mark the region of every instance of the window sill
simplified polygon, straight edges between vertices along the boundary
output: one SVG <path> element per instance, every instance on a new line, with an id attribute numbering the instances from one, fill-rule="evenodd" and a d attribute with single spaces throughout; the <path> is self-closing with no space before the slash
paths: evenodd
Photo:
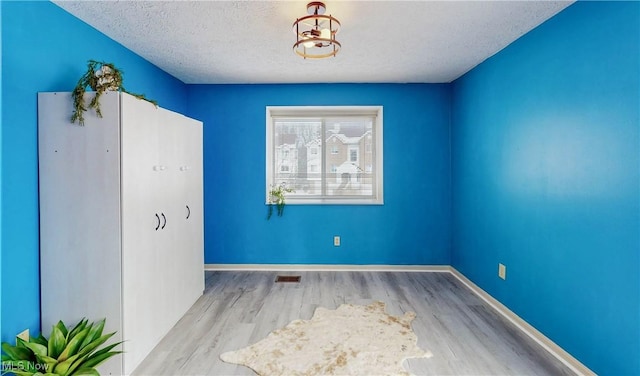
<path id="1" fill-rule="evenodd" d="M 376 199 L 347 199 L 325 198 L 286 198 L 286 205 L 357 205 L 368 206 L 372 205 L 376 206 L 380 206 L 384 205 L 384 201 Z M 266 201 L 264 205 L 269 205 Z"/>

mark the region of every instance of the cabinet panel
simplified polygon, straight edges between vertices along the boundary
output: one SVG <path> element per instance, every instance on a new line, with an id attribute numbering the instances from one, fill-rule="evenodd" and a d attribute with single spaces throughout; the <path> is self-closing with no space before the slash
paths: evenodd
<path id="1" fill-rule="evenodd" d="M 85 126 L 71 123 L 69 119 L 73 109 L 70 93 L 38 93 L 39 176 L 40 220 L 41 325 L 43 333 L 47 334 L 59 319 L 72 326 L 85 317 L 92 321 L 107 318 L 105 332 L 118 331 L 112 341 L 122 341 L 121 320 L 121 287 L 120 188 L 119 101 L 116 93 L 107 93 L 100 99 L 104 118 L 98 118 L 92 110 L 85 113 Z M 118 357 L 100 367 L 102 374 L 120 374 L 122 370 Z M 88 93 L 85 102 L 90 100 Z"/>
<path id="2" fill-rule="evenodd" d="M 177 250 L 181 256 L 176 261 L 182 269 L 190 271 L 178 283 L 179 290 L 183 292 L 180 296 L 180 302 L 179 306 L 183 307 L 178 316 L 184 315 L 184 307 L 190 307 L 201 294 L 204 289 L 204 267 L 203 216 L 202 209 L 203 205 L 202 180 L 202 123 L 198 121 L 182 116 L 175 121 L 180 124 L 181 131 L 179 139 L 182 144 L 187 146 L 179 149 L 178 158 L 178 176 L 176 180 L 179 184 L 178 195 L 176 202 L 178 210 L 181 214 L 180 218 L 179 243 Z"/>
<path id="3" fill-rule="evenodd" d="M 167 110 L 159 111 L 160 152 L 162 163 L 167 167 L 163 174 L 163 198 L 161 202 L 162 209 L 167 216 L 167 224 L 162 235 L 166 235 L 161 259 L 162 280 L 160 285 L 164 298 L 161 302 L 161 308 L 164 313 L 164 327 L 168 331 L 181 317 L 184 312 L 182 312 L 181 297 L 185 292 L 180 289 L 180 283 L 185 277 L 185 270 L 183 266 L 185 256 L 181 248 L 181 244 L 183 235 L 180 230 L 180 222 L 183 213 L 178 206 L 180 183 L 179 178 L 178 161 L 181 150 L 189 146 L 182 143 L 182 128 L 179 122 L 182 115 Z"/>
<path id="4" fill-rule="evenodd" d="M 163 333 L 158 333 L 162 294 L 159 285 L 162 280 L 160 272 L 162 257 L 158 254 L 162 249 L 161 228 L 164 223 L 161 210 L 163 166 L 160 162 L 160 141 L 158 131 L 158 111 L 153 105 L 128 96 L 122 96 L 121 124 L 122 134 L 122 191 L 123 283 L 123 326 L 126 342 L 124 343 L 125 373 L 131 373 L 131 365 L 137 365 L 157 343 Z"/>
<path id="5" fill-rule="evenodd" d="M 194 270 L 195 274 L 190 274 L 186 290 L 198 295 L 191 295 L 190 298 L 195 300 L 204 291 L 204 261 L 203 186 L 203 130 L 202 123 L 193 119 L 185 118 L 185 132 L 188 136 L 187 144 L 191 146 L 186 149 L 187 155 L 184 172 L 186 176 L 185 203 L 190 209 L 190 215 L 186 223 L 186 228 L 184 231 L 189 251 L 189 255 L 187 259 L 189 263 L 188 270 Z"/>

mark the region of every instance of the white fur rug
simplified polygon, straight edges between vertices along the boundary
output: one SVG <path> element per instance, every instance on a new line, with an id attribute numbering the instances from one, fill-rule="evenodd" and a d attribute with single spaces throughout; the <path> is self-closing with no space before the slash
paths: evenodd
<path id="1" fill-rule="evenodd" d="M 411 327 L 411 323 L 416 316 L 414 312 L 407 312 L 402 316 L 393 316 L 385 313 L 385 302 L 376 302 L 367 306 L 344 304 L 334 310 L 318 307 L 310 320 L 295 320 L 282 329 L 275 330 L 264 339 L 246 348 L 221 354 L 220 358 L 225 362 L 244 365 L 252 369 L 261 376 L 280 375 L 306 375 L 410 375 L 402 366 L 403 361 L 408 358 L 432 357 L 431 352 L 420 349 L 417 345 L 417 338 Z"/>

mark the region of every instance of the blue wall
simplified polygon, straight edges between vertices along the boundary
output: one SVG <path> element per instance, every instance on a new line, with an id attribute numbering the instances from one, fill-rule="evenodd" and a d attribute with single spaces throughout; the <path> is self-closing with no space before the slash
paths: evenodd
<path id="1" fill-rule="evenodd" d="M 2 285 L 2 340 L 12 339 L 14 335 L 26 328 L 39 332 L 39 248 L 38 219 L 37 152 L 37 91 L 71 91 L 86 68 L 86 60 L 93 59 L 112 62 L 125 72 L 124 83 L 130 91 L 146 93 L 148 97 L 157 99 L 162 106 L 182 112 L 186 111 L 186 85 L 162 71 L 53 4 L 48 2 L 14 2 L 0 1 L 2 22 L 2 117 L 2 239 L 1 271 Z"/>
<path id="2" fill-rule="evenodd" d="M 449 142 L 450 91 L 448 85 L 356 84 L 310 84 L 304 85 L 189 85 L 188 98 L 190 115 L 204 121 L 205 175 L 205 263 L 390 264 L 450 264 L 450 165 Z M 283 216 L 266 221 L 265 192 L 265 105 L 384 105 L 384 206 L 344 206 L 288 205 Z M 333 247 L 333 235 L 342 236 L 342 246 Z"/>
<path id="3" fill-rule="evenodd" d="M 526 35 L 454 83 L 452 96 L 453 216 L 453 266 L 596 372 L 609 375 L 640 375 L 640 170 L 639 166 L 640 88 L 640 2 L 578 2 Z M 507 265 L 507 281 L 497 279 L 497 265 L 500 261 Z"/>

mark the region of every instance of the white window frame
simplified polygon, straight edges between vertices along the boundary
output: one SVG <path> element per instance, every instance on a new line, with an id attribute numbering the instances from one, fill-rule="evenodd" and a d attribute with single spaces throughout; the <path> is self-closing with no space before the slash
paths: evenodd
<path id="1" fill-rule="evenodd" d="M 360 197 L 356 196 L 344 197 L 319 196 L 315 197 L 295 197 L 295 193 L 287 198 L 287 204 L 318 204 L 341 205 L 384 205 L 383 142 L 383 106 L 266 106 L 266 169 L 265 204 L 269 199 L 269 191 L 273 185 L 274 167 L 274 117 L 329 117 L 352 116 L 372 116 L 376 119 L 374 123 L 375 143 L 375 166 L 376 171 L 375 192 L 372 196 Z M 328 150 L 322 144 L 323 150 L 323 158 L 327 158 Z"/>

